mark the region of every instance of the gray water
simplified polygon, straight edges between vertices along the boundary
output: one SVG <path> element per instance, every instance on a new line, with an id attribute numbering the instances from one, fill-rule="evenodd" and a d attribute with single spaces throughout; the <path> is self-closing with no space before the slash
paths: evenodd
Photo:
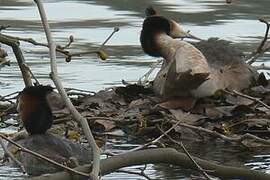
<path id="1" fill-rule="evenodd" d="M 160 13 L 181 23 L 185 30 L 189 30 L 195 35 L 204 39 L 211 37 L 217 37 L 232 41 L 247 54 L 254 50 L 264 35 L 265 25 L 256 20 L 262 16 L 269 16 L 270 0 L 264 0 L 257 1 L 251 0 L 242 1 L 237 0 L 231 5 L 224 4 L 225 0 L 143 0 L 137 1 L 133 0 L 45 0 L 45 8 L 53 30 L 53 37 L 58 44 L 65 45 L 68 41 L 69 34 L 76 38 L 69 51 L 76 52 L 90 50 L 98 47 L 112 31 L 115 26 L 120 27 L 120 31 L 109 41 L 105 49 L 109 56 L 108 60 L 100 61 L 94 54 L 73 58 L 70 63 L 66 63 L 62 55 L 58 55 L 59 72 L 64 86 L 97 91 L 113 85 L 119 85 L 123 79 L 129 82 L 137 81 L 156 59 L 145 55 L 140 48 L 139 37 L 141 27 L 144 17 L 144 8 L 151 4 L 158 9 Z M 11 27 L 2 32 L 10 35 L 28 38 L 33 38 L 37 41 L 45 43 L 46 41 L 36 6 L 29 0 L 0 0 L 0 25 L 10 25 Z M 254 169 L 270 172 L 270 156 L 267 152 L 258 150 L 242 152 L 238 147 L 232 147 L 231 145 L 217 144 L 206 145 L 197 143 L 193 144 L 185 142 L 191 154 L 225 164 L 239 166 L 247 166 Z M 39 80 L 44 84 L 52 84 L 48 76 L 50 71 L 49 67 L 48 50 L 42 47 L 34 46 L 28 43 L 21 43 L 21 47 L 28 65 Z M 11 65 L 0 70 L 0 94 L 4 95 L 22 89 L 24 85 L 11 48 L 2 45 L 8 52 Z M 148 165 L 147 174 L 154 179 L 184 179 L 189 176 L 190 171 L 183 171 L 178 168 L 165 165 Z M 17 169 L 6 166 L 0 166 L 0 179 L 19 179 L 21 175 Z M 120 151 L 131 148 L 135 145 L 120 141 L 113 144 L 107 144 L 110 148 Z M 119 173 L 114 173 L 102 179 L 142 179 L 141 177 Z M 266 62 L 270 59 L 270 54 L 268 53 L 258 60 Z"/>

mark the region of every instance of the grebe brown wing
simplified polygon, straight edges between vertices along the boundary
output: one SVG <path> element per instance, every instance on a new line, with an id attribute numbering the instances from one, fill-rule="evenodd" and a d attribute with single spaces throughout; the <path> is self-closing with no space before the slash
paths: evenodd
<path id="1" fill-rule="evenodd" d="M 184 41 L 174 40 L 175 45 L 175 49 L 174 54 L 171 59 L 166 59 L 161 69 L 158 73 L 154 81 L 153 87 L 155 92 L 163 96 L 190 96 L 190 91 L 197 88 L 206 81 L 209 79 L 210 70 L 205 58 L 201 52 L 189 43 Z"/>
<path id="2" fill-rule="evenodd" d="M 257 71 L 251 66 L 247 64 L 244 60 L 244 56 L 242 52 L 236 46 L 232 45 L 230 41 L 223 40 L 216 38 L 210 38 L 210 39 L 194 43 L 192 44 L 201 51 L 206 58 L 209 66 L 213 75 L 219 77 L 219 84 L 222 84 L 226 88 L 233 90 L 241 90 L 250 86 L 256 83 L 256 79 L 257 79 L 259 75 Z"/>
<path id="3" fill-rule="evenodd" d="M 192 43 L 195 47 L 201 51 L 207 60 L 207 61 L 211 66 L 211 64 L 224 65 L 237 64 L 241 64 L 245 63 L 243 59 L 244 55 L 239 49 L 239 48 L 234 45 L 229 41 L 224 40 L 216 38 L 210 38 L 207 40 L 203 40 L 198 42 L 194 42 Z"/>

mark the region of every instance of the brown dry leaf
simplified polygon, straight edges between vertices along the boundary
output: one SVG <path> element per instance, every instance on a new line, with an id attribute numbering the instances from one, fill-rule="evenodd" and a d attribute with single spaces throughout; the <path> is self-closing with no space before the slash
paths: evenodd
<path id="1" fill-rule="evenodd" d="M 228 94 L 227 96 L 226 94 L 226 102 L 231 104 L 234 105 L 245 105 L 247 106 L 252 104 L 253 102 L 254 104 L 254 101 L 243 97 L 237 96 L 233 96 Z"/>
<path id="2" fill-rule="evenodd" d="M 251 148 L 264 147 L 268 147 L 270 146 L 264 143 L 261 143 L 253 139 L 244 139 L 242 142 L 242 144 L 246 146 L 247 147 Z"/>
<path id="3" fill-rule="evenodd" d="M 205 113 L 208 118 L 211 119 L 215 119 L 223 117 L 224 114 L 218 109 L 215 107 L 206 107 L 205 109 Z"/>
<path id="4" fill-rule="evenodd" d="M 60 94 L 54 91 L 51 92 L 51 93 L 46 96 L 47 100 L 52 111 L 59 111 L 64 109 L 65 107 L 65 105 Z"/>
<path id="5" fill-rule="evenodd" d="M 267 115 L 270 115 L 270 109 L 269 109 L 265 107 L 258 107 L 260 108 L 255 108 L 258 110 L 263 112 Z"/>
<path id="6" fill-rule="evenodd" d="M 142 106 L 147 105 L 151 102 L 149 99 L 136 99 L 138 100 L 134 100 L 129 104 L 129 108 L 137 108 Z"/>
<path id="7" fill-rule="evenodd" d="M 0 48 L 0 58 L 6 58 L 4 57 L 8 56 L 7 52 L 2 48 Z"/>
<path id="8" fill-rule="evenodd" d="M 226 116 L 232 116 L 232 111 L 237 107 L 235 106 L 222 106 L 218 107 L 215 107 L 215 108 Z"/>
<path id="9" fill-rule="evenodd" d="M 17 147 L 12 145 L 13 146 L 11 146 L 7 149 L 14 155 L 15 155 L 21 150 Z"/>
<path id="10" fill-rule="evenodd" d="M 270 95 L 266 95 L 263 101 L 265 103 L 269 105 L 270 103 Z"/>
<path id="11" fill-rule="evenodd" d="M 96 119 L 95 124 L 97 123 L 103 126 L 105 132 L 109 131 L 116 127 L 115 122 L 114 121 L 104 120 L 97 120 Z"/>
<path id="12" fill-rule="evenodd" d="M 163 108 L 166 109 L 182 109 L 186 111 L 188 111 L 194 107 L 197 100 L 195 98 L 187 97 L 180 97 L 182 98 L 178 98 L 172 99 L 162 103 L 159 103 L 158 106 Z"/>
<path id="13" fill-rule="evenodd" d="M 270 92 L 270 89 L 263 86 L 256 86 L 251 88 L 253 95 L 254 93 L 258 95 L 262 95 Z"/>
<path id="14" fill-rule="evenodd" d="M 109 132 L 104 133 L 105 135 L 114 136 L 121 137 L 126 136 L 125 132 L 120 129 L 116 129 L 116 130 Z"/>
<path id="15" fill-rule="evenodd" d="M 245 120 L 246 124 L 250 127 L 261 127 L 270 125 L 270 119 L 266 119 L 262 118 L 258 119 L 252 118 L 254 119 L 249 119 Z"/>
<path id="16" fill-rule="evenodd" d="M 81 112 L 81 115 L 84 117 L 90 117 L 94 116 L 94 113 L 90 111 L 85 111 Z"/>
<path id="17" fill-rule="evenodd" d="M 206 117 L 202 115 L 197 114 L 193 114 L 185 112 L 180 109 L 176 110 L 171 109 L 169 110 L 176 119 L 182 121 L 184 123 L 191 124 L 189 125 L 194 125 L 198 124 L 198 121 L 202 119 L 205 119 Z"/>
<path id="18" fill-rule="evenodd" d="M 99 148 L 100 146 L 100 148 L 105 145 L 106 141 L 106 137 L 105 139 L 102 135 L 102 137 L 97 137 L 96 135 L 95 140 L 95 141 Z"/>

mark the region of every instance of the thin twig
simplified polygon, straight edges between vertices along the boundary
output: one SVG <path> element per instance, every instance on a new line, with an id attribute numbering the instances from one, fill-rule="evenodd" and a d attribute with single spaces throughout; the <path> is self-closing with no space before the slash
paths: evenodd
<path id="1" fill-rule="evenodd" d="M 18 91 L 14 92 L 11 93 L 0 97 L 0 100 L 2 100 L 2 98 L 6 98 L 13 95 L 18 94 L 20 92 Z M 17 96 L 18 95 L 16 95 L 15 99 Z"/>
<path id="2" fill-rule="evenodd" d="M 96 92 L 87 90 L 84 90 L 76 88 L 66 88 L 64 89 L 68 92 L 69 91 L 74 91 L 83 92 L 91 94 L 96 94 Z"/>
<path id="3" fill-rule="evenodd" d="M 74 38 L 72 35 L 69 37 L 69 41 L 68 44 L 63 47 L 59 45 L 56 46 L 56 51 L 64 55 L 66 59 L 66 62 L 70 62 L 72 57 L 85 55 L 88 54 L 96 54 L 100 55 L 103 47 L 115 33 L 119 31 L 119 28 L 117 27 L 115 27 L 112 33 L 106 39 L 99 48 L 95 50 L 91 50 L 82 52 L 78 52 L 72 53 L 66 50 L 64 50 L 70 46 L 73 41 L 74 43 Z M 36 41 L 32 38 L 28 38 L 16 37 L 4 34 L 1 34 L 3 37 L 11 39 L 15 41 L 22 41 L 30 43 L 37 46 L 49 47 L 49 45 L 44 43 L 41 43 Z"/>
<path id="4" fill-rule="evenodd" d="M 24 174 L 26 173 L 26 171 L 24 167 L 21 162 L 17 160 L 14 156 L 7 148 L 4 143 L 2 139 L 2 137 L 0 137 L 0 143 L 6 155 L 7 155 L 12 159 L 10 160 L 14 161 L 14 163 L 18 165 Z"/>
<path id="5" fill-rule="evenodd" d="M 10 27 L 9 25 L 5 26 L 6 25 L 1 25 L 0 27 L 0 31 L 4 30 Z"/>
<path id="6" fill-rule="evenodd" d="M 33 44 L 34 45 L 38 46 L 49 47 L 48 44 L 42 43 L 36 41 L 32 38 L 25 38 L 12 36 L 4 34 L 1 35 L 7 38 L 12 39 L 13 39 L 17 41 L 22 41 Z M 57 45 L 56 50 L 58 52 L 67 56 L 69 53 L 68 51 L 64 50 L 67 45 L 64 47 L 59 46 L 61 45 Z M 68 46 L 69 45 L 71 44 L 69 40 Z"/>
<path id="7" fill-rule="evenodd" d="M 270 106 L 269 106 L 262 101 L 258 98 L 252 97 L 248 95 L 241 93 L 235 90 L 231 91 L 227 90 L 221 90 L 224 92 L 233 96 L 239 96 L 253 101 L 260 104 L 268 109 L 270 109 Z"/>
<path id="8" fill-rule="evenodd" d="M 39 12 L 45 32 L 47 39 L 49 47 L 50 56 L 51 74 L 50 74 L 52 79 L 66 106 L 70 111 L 74 118 L 75 119 L 81 124 L 83 131 L 89 144 L 92 149 L 93 153 L 93 166 L 91 174 L 90 172 L 90 177 L 95 180 L 98 179 L 99 174 L 100 170 L 100 150 L 96 143 L 89 126 L 87 120 L 83 117 L 80 114 L 73 105 L 71 101 L 66 93 L 62 84 L 58 76 L 57 71 L 55 43 L 54 43 L 50 29 L 46 15 L 42 2 L 39 0 L 34 0 L 38 7 Z"/>
<path id="9" fill-rule="evenodd" d="M 74 41 L 74 39 L 73 35 L 70 35 L 69 38 L 69 42 L 63 47 L 59 45 L 55 48 L 57 48 L 64 49 L 69 48 Z"/>
<path id="10" fill-rule="evenodd" d="M 180 142 L 175 140 L 170 136 L 167 133 L 166 136 L 167 137 L 173 142 L 178 145 L 182 148 L 184 152 L 189 158 L 197 168 L 203 175 L 206 179 L 210 180 L 214 179 L 210 177 L 206 172 L 192 157 L 183 144 L 181 140 Z M 160 127 L 159 129 L 163 134 L 164 132 Z"/>
<path id="11" fill-rule="evenodd" d="M 2 98 L 4 97 L 0 96 L 0 101 L 6 101 L 12 104 L 14 104 L 16 103 L 11 100 L 7 98 Z"/>
<path id="12" fill-rule="evenodd" d="M 100 49 L 102 49 L 105 45 L 111 38 L 115 33 L 119 31 L 119 27 L 114 27 L 113 31 L 106 39 L 99 48 Z"/>
<path id="13" fill-rule="evenodd" d="M 0 137 L 4 139 L 14 145 L 18 147 L 19 149 L 20 150 L 24 152 L 28 153 L 32 155 L 48 162 L 64 169 L 74 174 L 77 174 L 82 176 L 89 177 L 89 175 L 85 173 L 77 171 L 77 170 L 70 168 L 66 166 L 48 158 L 40 154 L 30 150 L 13 141 L 1 134 L 0 133 Z"/>
<path id="14" fill-rule="evenodd" d="M 115 172 L 119 173 L 123 173 L 132 174 L 136 175 L 141 176 L 146 179 L 149 180 L 151 180 L 151 178 L 147 176 L 144 172 L 136 172 L 124 170 L 118 170 Z"/>
<path id="15" fill-rule="evenodd" d="M 156 61 L 158 62 L 155 62 L 150 65 L 150 69 L 139 79 L 137 83 L 140 85 L 146 85 L 146 84 L 148 81 L 149 77 L 153 71 L 157 68 L 160 63 L 163 62 L 163 59 L 159 59 L 159 60 Z"/>
<path id="16" fill-rule="evenodd" d="M 257 70 L 270 70 L 270 66 L 268 66 L 263 63 L 261 65 L 257 66 L 251 66 Z"/>
<path id="17" fill-rule="evenodd" d="M 261 43 L 257 49 L 257 52 L 260 53 L 262 51 L 265 44 L 268 38 L 268 36 L 270 25 L 264 18 L 260 18 L 259 21 L 266 24 L 267 28 L 266 26 L 266 30 L 265 35 Z"/>
<path id="18" fill-rule="evenodd" d="M 119 28 L 117 27 L 115 27 L 112 32 L 105 40 L 100 47 L 95 50 L 93 50 L 82 52 L 70 53 L 68 52 L 64 55 L 68 56 L 66 58 L 67 63 L 68 62 L 70 61 L 72 57 L 77 56 L 85 55 L 87 54 L 91 54 L 95 53 L 98 54 L 101 59 L 104 60 L 102 56 L 102 53 L 104 53 L 102 50 L 107 42 L 108 42 L 115 33 L 119 31 Z"/>
<path id="19" fill-rule="evenodd" d="M 270 25 L 264 18 L 260 18 L 259 21 L 266 24 L 266 29 L 264 37 L 262 41 L 256 50 L 256 51 L 251 54 L 247 61 L 250 65 L 254 63 L 258 57 L 260 57 L 262 54 L 270 49 L 270 47 L 262 48 L 264 47 L 266 42 L 268 38 L 269 31 Z"/>
<path id="20" fill-rule="evenodd" d="M 236 137 L 229 137 L 215 131 L 214 131 L 200 127 L 193 126 L 185 123 L 179 123 L 178 126 L 180 126 L 191 129 L 195 131 L 207 133 L 207 134 L 217 138 L 219 138 L 227 142 L 233 143 L 232 142 L 242 143 L 242 141 L 248 139 L 252 139 L 256 141 L 265 145 L 270 146 L 270 141 L 256 136 L 251 134 L 247 133 L 243 135 L 240 135 Z M 174 119 L 173 122 L 178 123 L 176 122 L 180 122 L 173 117 L 169 117 L 170 119 Z"/>
<path id="21" fill-rule="evenodd" d="M 30 66 L 28 66 L 24 63 L 23 65 L 27 70 L 30 74 L 33 79 L 35 80 L 35 84 L 37 85 L 41 85 L 40 84 L 38 80 L 33 73 L 29 67 Z"/>
<path id="22" fill-rule="evenodd" d="M 171 131 L 181 123 L 181 121 L 176 122 L 171 128 L 170 128 L 162 134 L 157 138 L 152 141 L 147 143 L 143 145 L 141 145 L 128 151 L 128 152 L 140 150 L 145 148 L 149 146 L 150 145 L 155 144 L 159 141 Z"/>
<path id="23" fill-rule="evenodd" d="M 231 91 L 236 95 L 249 99 L 254 101 L 255 102 L 260 104 L 270 110 L 270 106 L 269 106 L 262 101 L 258 98 L 252 97 L 248 95 L 241 93 L 235 90 Z"/>

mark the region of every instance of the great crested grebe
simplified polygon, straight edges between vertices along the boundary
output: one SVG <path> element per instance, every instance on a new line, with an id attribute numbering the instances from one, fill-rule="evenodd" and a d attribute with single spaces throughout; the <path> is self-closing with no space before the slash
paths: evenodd
<path id="1" fill-rule="evenodd" d="M 241 90 L 250 86 L 258 76 L 258 73 L 249 65 L 244 62 L 238 50 L 233 48 L 227 41 L 212 38 L 206 41 L 203 40 L 193 44 L 176 38 L 191 38 L 195 37 L 187 33 L 174 21 L 163 16 L 158 15 L 153 8 L 149 8 L 145 11 L 147 16 L 143 23 L 140 39 L 141 45 L 144 52 L 151 56 L 164 58 L 163 65 L 154 80 L 153 85 L 154 92 L 159 95 L 166 97 L 175 96 L 186 96 L 201 97 L 210 96 L 220 89 Z"/>
<path id="2" fill-rule="evenodd" d="M 52 112 L 47 99 L 48 94 L 50 94 L 53 90 L 52 86 L 48 86 L 38 85 L 39 86 L 34 86 L 26 87 L 19 93 L 17 109 L 18 111 L 24 126 L 26 130 L 30 135 L 37 134 L 43 134 L 52 126 L 53 118 Z"/>

